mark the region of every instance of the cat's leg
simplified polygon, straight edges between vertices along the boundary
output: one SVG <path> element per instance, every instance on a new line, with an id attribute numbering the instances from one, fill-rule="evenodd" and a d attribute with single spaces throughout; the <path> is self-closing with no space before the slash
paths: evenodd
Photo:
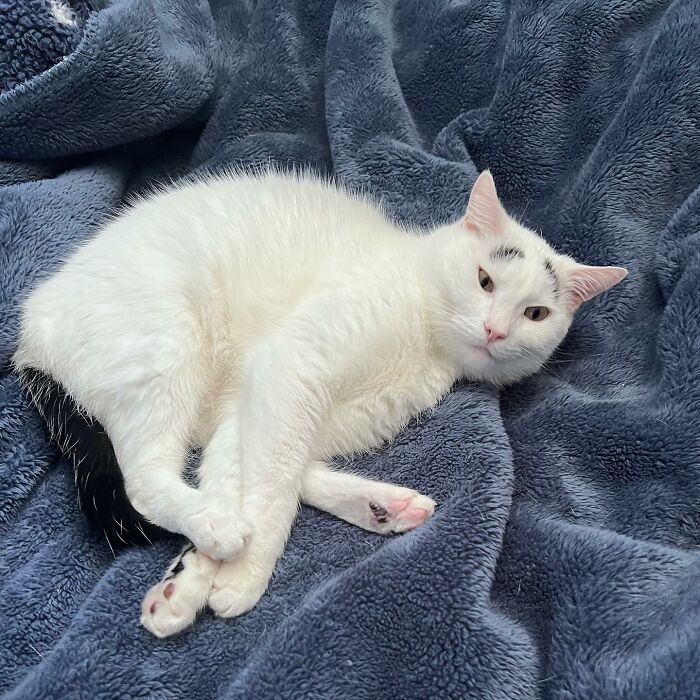
<path id="1" fill-rule="evenodd" d="M 233 617 L 245 613 L 256 604 L 266 589 L 277 562 L 283 551 L 298 510 L 299 498 L 300 474 L 289 471 L 282 474 L 270 470 L 253 475 L 244 481 L 244 497 L 245 511 L 255 516 L 256 529 L 248 547 L 238 559 L 222 562 L 215 576 L 208 603 L 215 613 L 223 617 Z"/>
<path id="2" fill-rule="evenodd" d="M 302 502 L 325 511 L 367 530 L 383 534 L 401 533 L 418 527 L 433 515 L 436 504 L 432 499 L 413 490 L 390 483 L 374 481 L 352 474 L 335 471 L 322 462 L 312 462 L 305 468 L 299 488 Z M 251 553 L 255 554 L 263 535 L 274 536 L 268 529 L 272 523 L 269 519 L 260 525 L 248 551 L 239 559 L 222 563 L 215 576 L 208 604 L 218 616 L 233 617 L 242 614 L 254 606 L 264 591 L 280 552 L 289 534 L 288 528 L 278 536 L 277 549 L 269 548 L 269 559 L 250 557 Z M 269 540 L 274 548 L 274 538 Z M 277 487 L 284 488 L 281 481 Z"/>
<path id="3" fill-rule="evenodd" d="M 215 576 L 222 562 L 210 558 L 197 550 L 190 543 L 171 565 L 164 578 L 149 590 L 143 601 L 141 623 L 156 636 L 165 637 L 177 633 L 193 623 L 197 615 L 206 604 Z M 252 528 L 242 520 L 241 507 L 241 470 L 239 409 L 237 396 L 230 396 L 222 399 L 217 411 L 216 426 L 206 445 L 199 471 L 199 489 L 214 502 L 218 502 L 225 508 L 241 530 L 252 533 Z"/>
<path id="4" fill-rule="evenodd" d="M 248 532 L 240 529 L 227 508 L 208 498 L 206 494 L 186 484 L 182 476 L 190 429 L 187 412 L 178 409 L 170 395 L 157 396 L 157 387 L 152 387 L 148 402 L 131 401 L 125 410 L 114 411 L 107 426 L 123 475 L 127 494 L 134 508 L 145 518 L 164 529 L 183 534 L 205 553 L 217 559 L 230 559 L 238 555 L 247 544 Z"/>
<path id="5" fill-rule="evenodd" d="M 199 480 L 199 489 L 210 498 L 218 502 L 231 513 L 232 517 L 242 524 L 240 528 L 252 532 L 252 526 L 244 520 L 242 509 L 242 477 L 239 399 L 237 395 L 229 395 L 222 398 L 218 407 L 215 428 L 207 443 L 198 472 Z"/>
<path id="6" fill-rule="evenodd" d="M 198 472 L 199 480 L 199 490 L 211 504 L 215 504 L 218 509 L 227 513 L 245 539 L 246 546 L 251 540 L 255 531 L 251 520 L 247 518 L 243 508 L 242 477 L 242 462 L 240 432 L 240 398 L 233 394 L 221 398 L 218 408 L 215 428 L 206 445 Z"/>
<path id="7" fill-rule="evenodd" d="M 215 575 L 219 568 L 221 562 L 213 559 L 198 551 L 190 542 L 172 562 L 163 579 L 149 590 L 144 599 L 142 606 L 141 624 L 157 637 L 164 638 L 180 632 L 192 624 L 200 610 L 205 606 Z"/>
<path id="8" fill-rule="evenodd" d="M 302 502 L 329 513 L 369 531 L 385 534 L 399 533 L 416 528 L 432 516 L 435 508 L 435 503 L 432 499 L 413 490 L 390 483 L 376 481 L 353 474 L 334 470 L 324 463 L 312 462 L 304 471 L 301 495 Z"/>
<path id="9" fill-rule="evenodd" d="M 332 393 L 339 369 L 337 345 L 345 343 L 357 353 L 372 352 L 376 337 L 376 313 L 362 313 L 363 297 L 356 297 L 356 290 L 329 290 L 300 304 L 291 315 L 276 325 L 274 333 L 260 342 L 246 357 L 243 375 L 241 401 L 241 437 L 244 510 L 256 523 L 256 532 L 244 554 L 235 561 L 224 562 L 217 573 L 208 604 L 219 615 L 229 617 L 240 615 L 253 607 L 266 589 L 278 559 L 282 553 L 297 512 L 304 471 L 310 460 L 311 448 L 325 412 L 333 399 Z M 338 304 L 348 302 L 356 314 L 346 316 L 337 314 Z M 345 363 L 354 361 L 351 356 L 344 358 Z"/>
<path id="10" fill-rule="evenodd" d="M 313 436 L 318 415 L 316 407 L 323 401 L 323 379 L 312 372 L 318 365 L 312 349 L 306 352 L 302 341 L 296 345 L 286 339 L 279 338 L 270 340 L 257 348 L 246 369 L 243 386 L 245 392 L 241 401 L 241 438 L 244 512 L 255 522 L 255 533 L 246 551 L 236 560 L 223 563 L 216 575 L 208 604 L 220 616 L 233 617 L 250 610 L 257 602 L 266 589 L 278 559 L 282 553 L 298 510 L 302 475 L 308 461 L 309 443 Z"/>

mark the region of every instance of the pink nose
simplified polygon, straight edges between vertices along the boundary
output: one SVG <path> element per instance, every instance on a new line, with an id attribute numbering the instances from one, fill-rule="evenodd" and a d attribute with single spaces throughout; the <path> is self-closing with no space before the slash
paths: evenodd
<path id="1" fill-rule="evenodd" d="M 507 335 L 506 332 L 496 328 L 492 323 L 486 322 L 484 325 L 488 344 L 500 339 L 504 339 Z"/>

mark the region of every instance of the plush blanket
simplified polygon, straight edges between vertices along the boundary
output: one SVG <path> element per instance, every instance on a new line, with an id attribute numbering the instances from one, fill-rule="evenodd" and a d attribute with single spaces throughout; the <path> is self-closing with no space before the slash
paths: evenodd
<path id="1" fill-rule="evenodd" d="M 526 698 L 671 700 L 700 696 L 700 0 L 115 0 L 92 5 L 89 16 L 74 2 L 1 0 L 0 10 L 0 257 L 0 688 L 7 698 L 251 698 L 464 698 L 506 700 Z M 49 273 L 133 191 L 188 172 L 267 162 L 307 165 L 375 195 L 395 218 L 421 226 L 459 216 L 478 170 L 491 167 L 507 208 L 564 252 L 590 264 L 621 264 L 631 269 L 628 280 L 581 310 L 566 341 L 541 373 L 501 394 L 486 386 L 460 385 L 434 411 L 408 427 L 391 446 L 354 464 L 365 473 L 421 488 L 441 503 L 435 518 L 413 533 L 387 540 L 304 507 L 270 589 L 252 612 L 233 621 L 205 614 L 191 630 L 161 642 L 138 626 L 140 600 L 178 548 L 176 541 L 114 554 L 79 512 L 71 469 L 58 458 L 8 366 L 17 339 L 19 302 L 34 282 Z"/>

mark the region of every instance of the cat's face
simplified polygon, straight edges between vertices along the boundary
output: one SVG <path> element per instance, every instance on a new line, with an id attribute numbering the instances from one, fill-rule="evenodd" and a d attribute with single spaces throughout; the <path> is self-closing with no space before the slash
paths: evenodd
<path id="1" fill-rule="evenodd" d="M 500 204 L 492 177 L 484 171 L 474 185 L 464 220 L 436 231 L 446 247 L 442 252 L 447 253 L 440 274 L 440 299 L 436 302 L 435 317 L 440 343 L 450 356 L 462 366 L 464 376 L 501 385 L 515 381 L 536 372 L 548 358 L 567 333 L 575 311 L 580 305 L 623 279 L 627 273 L 623 268 L 585 266 L 555 252 L 544 240 L 509 217 Z"/>

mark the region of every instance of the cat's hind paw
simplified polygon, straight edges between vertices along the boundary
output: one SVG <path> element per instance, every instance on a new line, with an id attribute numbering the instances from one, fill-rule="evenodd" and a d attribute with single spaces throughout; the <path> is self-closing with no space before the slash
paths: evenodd
<path id="1" fill-rule="evenodd" d="M 151 588 L 146 595 L 142 604 L 141 624 L 154 635 L 160 638 L 164 638 L 180 632 L 192 624 L 200 610 L 205 606 L 219 563 L 191 549 L 185 552 L 173 565 L 165 579 Z"/>

